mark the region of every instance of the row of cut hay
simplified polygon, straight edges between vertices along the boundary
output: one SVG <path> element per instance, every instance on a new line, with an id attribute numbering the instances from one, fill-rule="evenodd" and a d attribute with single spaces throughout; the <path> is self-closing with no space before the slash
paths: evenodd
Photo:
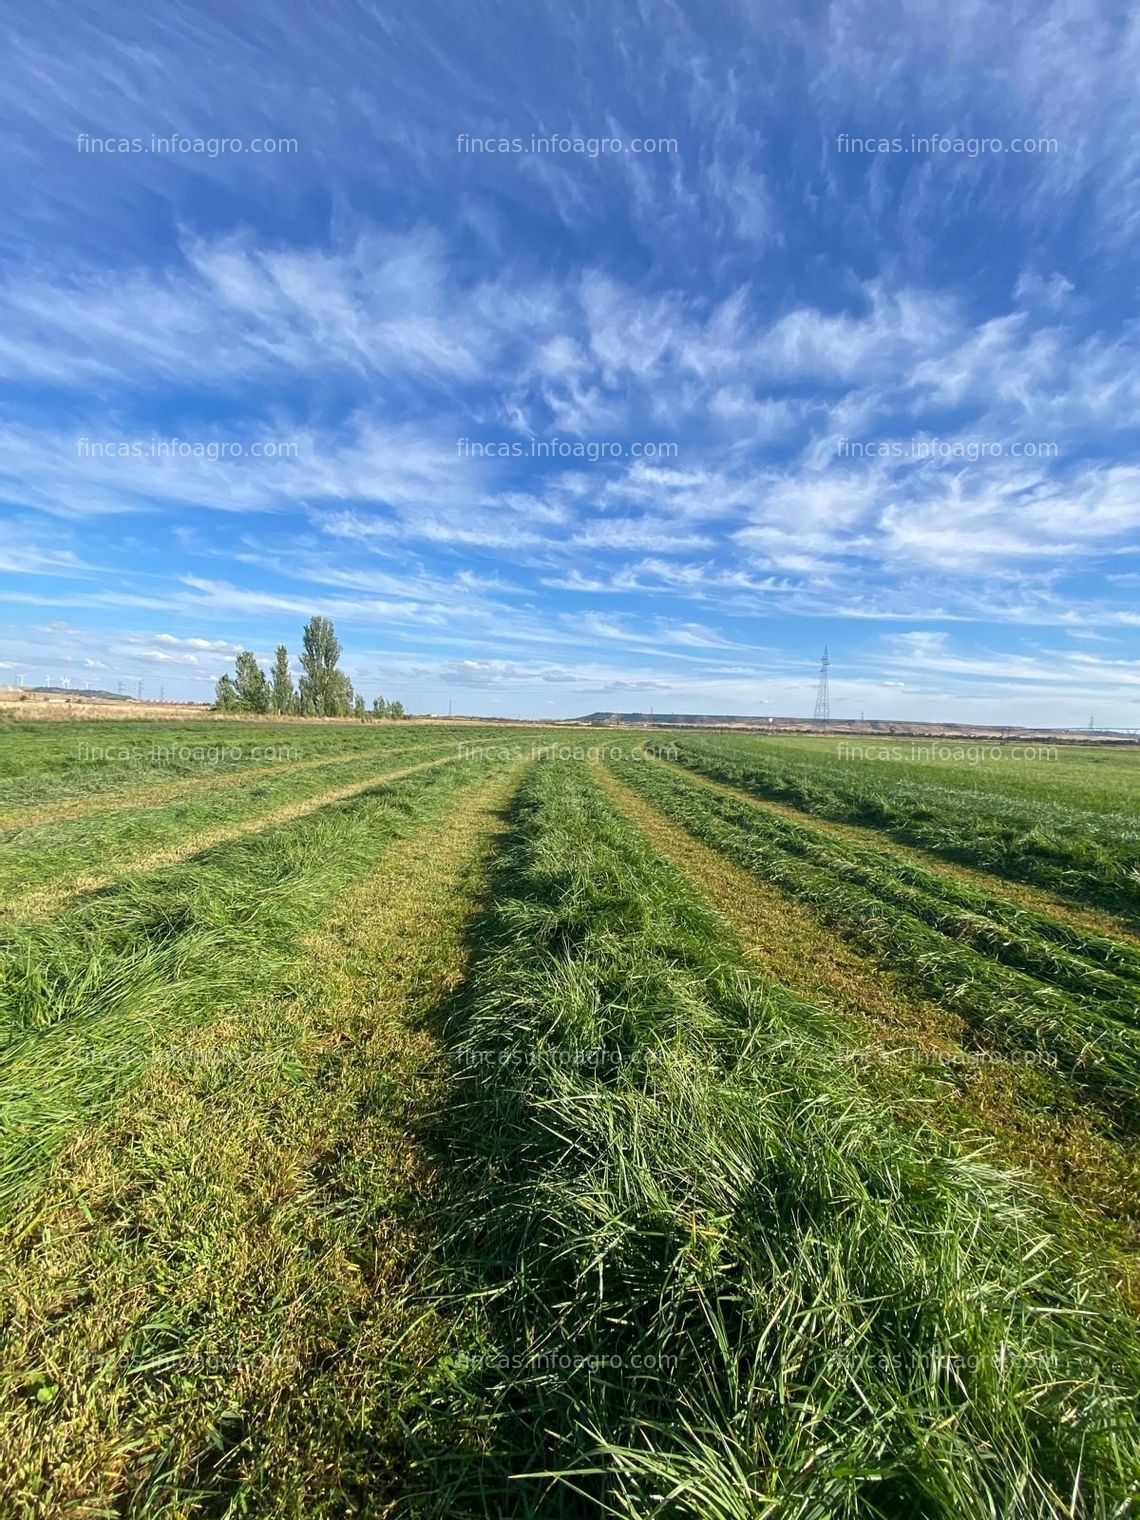
<path id="1" fill-rule="evenodd" d="M 1086 1087 L 1120 1126 L 1135 1128 L 1140 1087 L 1140 1032 L 1132 1017 L 1133 1006 L 1082 999 L 1003 963 L 989 960 L 975 948 L 946 937 L 918 916 L 859 883 L 856 872 L 839 860 L 825 867 L 786 846 L 788 826 L 746 802 L 695 784 L 684 775 L 661 765 L 626 760 L 614 766 L 623 779 L 677 822 L 760 877 L 808 904 L 828 925 L 891 968 L 912 989 L 945 1005 L 979 1030 L 996 1049 L 1037 1052 Z"/>
<path id="2" fill-rule="evenodd" d="M 177 1029 L 223 1015 L 278 985 L 286 996 L 300 945 L 342 890 L 368 872 L 390 844 L 422 820 L 443 810 L 456 791 L 484 772 L 483 766 L 454 763 L 425 767 L 282 826 L 229 841 L 175 867 L 128 878 L 45 922 L 15 926 L 0 938 L 0 1210 L 34 1190 L 51 1158 L 74 1129 L 107 1109 L 146 1062 L 159 1058 Z"/>
<path id="3" fill-rule="evenodd" d="M 303 723 L 265 723 L 246 719 L 172 723 L 155 720 L 5 724 L 0 718 L 0 830 L 57 812 L 96 811 L 140 804 L 149 792 L 158 800 L 179 786 L 195 792 L 200 786 L 290 768 L 317 766 L 335 760 L 383 760 L 398 748 L 445 737 L 437 731 L 408 726 L 337 725 L 311 727 Z"/>
<path id="4" fill-rule="evenodd" d="M 430 1513 L 546 1516 L 913 1517 L 1120 1515 L 1140 1482 L 1140 1417 L 1131 1394 L 1140 1371 L 1137 1325 L 1099 1291 L 1095 1269 L 1064 1254 L 1017 1181 L 921 1131 L 899 1129 L 863 1095 L 844 1062 L 845 1033 L 825 1014 L 758 976 L 712 912 L 601 794 L 584 765 L 539 765 L 518 802 L 465 1008 L 453 1018 L 462 1101 L 445 1119 L 456 1206 L 425 1272 L 479 1328 L 479 1353 L 467 1351 L 435 1393 L 440 1407 L 481 1410 L 478 1445 L 434 1452 L 422 1468 Z"/>
<path id="5" fill-rule="evenodd" d="M 969 943 L 983 954 L 1090 999 L 1112 1003 L 1117 1016 L 1135 1022 L 1140 994 L 1140 950 L 1135 945 L 1084 931 L 1023 908 L 938 871 L 905 860 L 889 849 L 873 848 L 799 822 L 791 822 L 769 811 L 753 808 L 748 811 L 766 835 L 790 853 L 871 888 L 880 899 L 892 901 L 948 936 Z M 746 791 L 734 800 L 748 802 Z"/>
<path id="6" fill-rule="evenodd" d="M 1014 880 L 1040 885 L 1074 901 L 1108 909 L 1140 925 L 1140 838 L 1135 819 L 1043 802 L 1034 807 L 1024 799 L 887 777 L 836 762 L 809 765 L 757 754 L 755 746 L 685 739 L 677 754 L 681 764 L 713 778 L 832 821 L 880 829 L 901 841 Z"/>
<path id="7" fill-rule="evenodd" d="M 421 760 L 451 758 L 454 746 L 419 745 L 392 749 L 381 754 L 323 761 L 319 767 L 277 767 L 269 774 L 204 779 L 193 789 L 159 800 L 146 793 L 128 805 L 27 827 L 0 839 L 0 882 L 5 918 L 19 915 L 21 896 L 90 875 L 107 876 L 109 868 L 130 869 L 132 861 L 174 846 L 200 832 L 212 834 L 230 824 L 240 824 L 284 806 L 363 784 Z"/>
<path id="8" fill-rule="evenodd" d="M 246 996 L 231 1014 L 167 1030 L 164 1045 L 111 1114 L 78 1137 L 35 1199 L 35 1228 L 0 1245 L 0 1516 L 119 1515 L 144 1520 L 230 1515 L 338 1520 L 350 1513 L 382 1514 L 403 1473 L 401 1425 L 430 1382 L 440 1331 L 406 1291 L 421 1232 L 428 1232 L 438 1179 L 411 1134 L 448 1076 L 439 1048 L 423 1028 L 463 977 L 468 929 L 503 803 L 517 784 L 517 772 L 498 770 L 447 796 L 446 807 L 393 838 L 382 815 L 370 820 L 388 844 L 366 875 L 341 894 L 305 940 L 284 990 Z"/>

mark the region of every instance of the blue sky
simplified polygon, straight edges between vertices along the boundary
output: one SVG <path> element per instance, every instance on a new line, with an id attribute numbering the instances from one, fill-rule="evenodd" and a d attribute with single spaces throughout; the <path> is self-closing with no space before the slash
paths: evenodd
<path id="1" fill-rule="evenodd" d="M 658 4 L 216 3 L 104 6 L 49 0 L 10 17 L 2 123 L 5 215 L 0 225 L 0 384 L 3 618 L 0 675 L 204 698 L 240 646 L 268 658 L 315 611 L 333 617 L 359 689 L 402 697 L 413 709 L 557 717 L 604 709 L 811 713 L 820 648 L 830 646 L 834 715 L 1140 725 L 1140 319 L 1140 12 L 1096 3 Z"/>

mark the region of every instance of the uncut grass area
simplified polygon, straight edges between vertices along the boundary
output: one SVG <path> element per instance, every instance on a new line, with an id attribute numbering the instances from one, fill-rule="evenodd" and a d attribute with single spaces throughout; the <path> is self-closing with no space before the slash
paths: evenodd
<path id="1" fill-rule="evenodd" d="M 1072 756 L 1037 789 L 1028 763 L 978 779 L 881 761 L 863 773 L 810 740 L 412 724 L 231 723 L 9 725 L 0 742 L 0 1516 L 216 1520 L 220 1517 L 882 1517 L 1128 1517 L 1140 1512 L 1140 943 L 1132 929 L 1128 819 L 1136 755 Z M 75 748 L 103 726 L 129 755 L 81 760 Z"/>

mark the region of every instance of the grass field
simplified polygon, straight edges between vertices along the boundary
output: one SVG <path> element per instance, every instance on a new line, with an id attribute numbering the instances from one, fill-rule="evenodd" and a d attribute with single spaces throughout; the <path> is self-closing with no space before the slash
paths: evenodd
<path id="1" fill-rule="evenodd" d="M 395 1517 L 793 1517 L 798 1520 L 1140 1515 L 1140 872 L 1135 802 L 1140 753 L 1066 749 L 1055 760 L 853 758 L 823 738 L 237 721 L 13 724 L 0 728 L 0 1334 L 0 1515 L 38 1520 Z"/>

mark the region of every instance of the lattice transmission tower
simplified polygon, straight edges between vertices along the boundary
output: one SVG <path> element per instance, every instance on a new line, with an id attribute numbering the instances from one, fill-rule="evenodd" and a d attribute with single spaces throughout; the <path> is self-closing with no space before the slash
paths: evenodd
<path id="1" fill-rule="evenodd" d="M 813 719 L 826 721 L 830 719 L 829 674 L 829 659 L 826 645 L 820 663 L 820 672 Z"/>

